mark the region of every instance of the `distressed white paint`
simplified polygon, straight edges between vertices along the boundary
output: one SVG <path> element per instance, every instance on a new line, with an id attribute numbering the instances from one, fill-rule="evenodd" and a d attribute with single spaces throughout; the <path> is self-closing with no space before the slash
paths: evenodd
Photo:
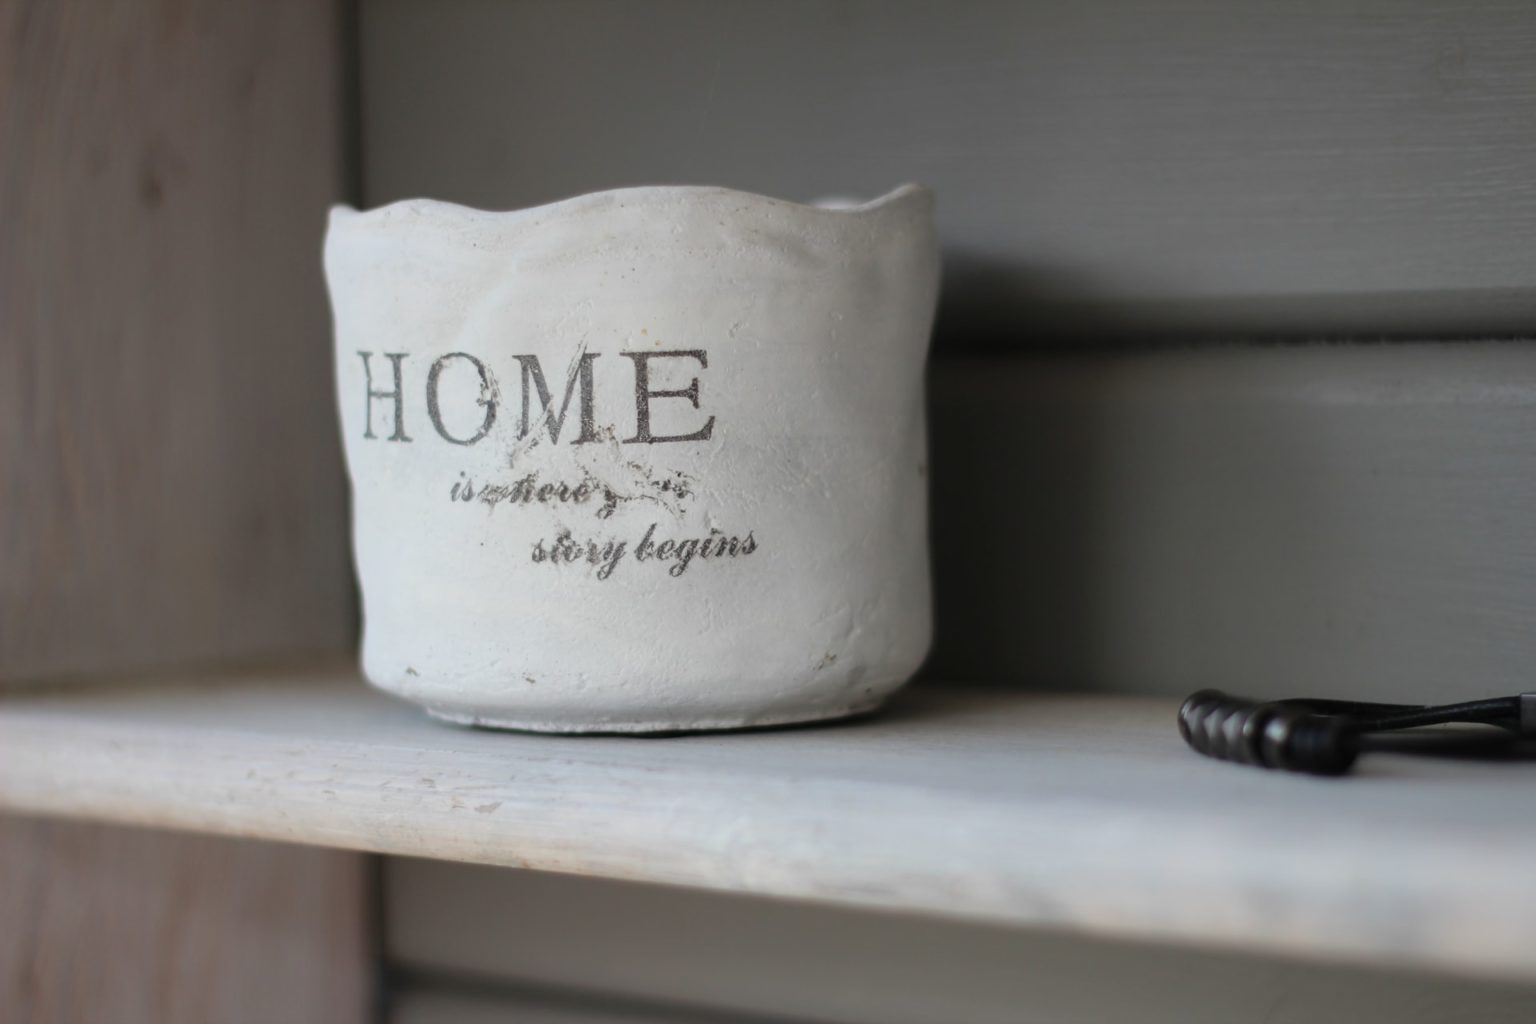
<path id="1" fill-rule="evenodd" d="M 366 212 L 335 210 L 325 252 L 336 320 L 338 390 L 354 499 L 355 545 L 364 606 L 363 666 L 370 681 L 452 721 L 550 731 L 637 731 L 752 726 L 841 716 L 875 707 L 915 670 L 930 645 L 922 378 L 939 271 L 929 192 L 911 185 L 863 206 L 820 209 L 717 188 L 667 187 L 616 190 L 524 211 L 492 213 L 421 200 Z"/>
<path id="2" fill-rule="evenodd" d="M 1219 763 L 1188 752 L 1176 735 L 1173 701 L 912 690 L 881 717 L 825 729 L 656 739 L 506 735 L 440 727 L 362 687 L 349 671 L 144 690 L 14 695 L 0 702 L 0 807 L 872 907 L 996 923 L 1051 926 L 1082 934 L 1536 979 L 1536 763 L 1459 763 L 1375 756 L 1347 780 L 1319 780 Z"/>

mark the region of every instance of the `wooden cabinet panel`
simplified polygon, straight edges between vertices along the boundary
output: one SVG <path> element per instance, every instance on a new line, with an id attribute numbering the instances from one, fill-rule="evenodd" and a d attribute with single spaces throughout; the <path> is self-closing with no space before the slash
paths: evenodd
<path id="1" fill-rule="evenodd" d="M 367 862 L 358 855 L 282 845 L 4 816 L 0 823 L 0 1019 L 10 1024 L 275 1024 L 363 1024 L 373 1003 L 372 945 L 365 925 L 370 897 Z"/>
<path id="2" fill-rule="evenodd" d="M 327 317 L 318 257 L 325 208 L 343 188 L 342 31 L 338 5 L 324 2 L 18 0 L 0 5 L 0 684 L 51 683 L 87 674 L 111 677 L 143 666 L 295 657 L 350 649 L 355 619 L 346 542 L 345 489 L 332 408 Z M 0 817 L 0 1019 L 10 1024 L 271 1024 L 361 1024 L 371 1011 L 368 863 L 361 855 L 116 828 Z"/>
<path id="3" fill-rule="evenodd" d="M 84 0 L 23 0 L 0 6 L 0 680 L 128 670 L 149 665 L 255 659 L 349 648 L 355 618 L 346 535 L 345 491 L 331 390 L 328 318 L 318 260 L 325 211 L 342 189 L 341 28 L 337 6 L 323 1 L 91 3 Z"/>

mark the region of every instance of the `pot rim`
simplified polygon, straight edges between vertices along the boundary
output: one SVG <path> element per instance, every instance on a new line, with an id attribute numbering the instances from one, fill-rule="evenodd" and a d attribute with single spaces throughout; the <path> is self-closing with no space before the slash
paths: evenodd
<path id="1" fill-rule="evenodd" d="M 760 206 L 788 208 L 799 213 L 832 218 L 855 218 L 885 211 L 920 198 L 928 203 L 932 203 L 933 189 L 920 183 L 904 183 L 879 196 L 857 204 L 828 201 L 829 205 L 803 203 L 721 186 L 695 185 L 646 185 L 599 190 L 541 204 L 504 210 L 493 210 L 450 201 L 427 198 L 407 198 L 363 209 L 347 203 L 335 203 L 330 208 L 330 225 L 333 230 L 339 225 L 374 226 L 408 215 L 436 214 L 450 219 L 483 221 L 492 220 L 504 225 L 626 200 L 642 202 L 671 200 L 720 198 Z"/>

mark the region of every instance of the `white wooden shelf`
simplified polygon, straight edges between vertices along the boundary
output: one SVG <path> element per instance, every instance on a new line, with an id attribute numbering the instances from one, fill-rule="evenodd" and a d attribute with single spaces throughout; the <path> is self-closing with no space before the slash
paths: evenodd
<path id="1" fill-rule="evenodd" d="M 1049 697 L 943 688 L 910 691 L 883 717 L 838 727 L 658 739 L 553 737 L 471 731 L 440 725 L 364 687 L 350 668 L 10 695 L 0 698 L 0 808 L 875 907 L 1128 939 L 1210 945 L 1374 963 L 1425 966 L 1495 977 L 1536 979 L 1536 763 L 1484 764 L 1373 756 L 1348 780 L 1321 780 L 1214 763 L 1185 750 L 1175 731 L 1173 702 L 1137 698 Z"/>

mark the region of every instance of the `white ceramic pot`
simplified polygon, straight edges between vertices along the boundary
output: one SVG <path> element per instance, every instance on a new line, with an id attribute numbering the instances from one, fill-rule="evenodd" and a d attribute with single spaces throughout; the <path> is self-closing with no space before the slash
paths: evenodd
<path id="1" fill-rule="evenodd" d="M 938 260 L 929 191 L 910 185 L 860 207 L 816 208 L 718 188 L 656 187 L 607 191 L 524 211 L 488 212 L 417 199 L 366 212 L 333 210 L 324 254 L 334 313 L 342 432 L 352 481 L 355 552 L 364 608 L 363 667 L 370 682 L 453 722 L 544 731 L 643 731 L 745 727 L 833 718 L 874 708 L 916 670 L 931 644 L 922 378 L 937 287 Z"/>

